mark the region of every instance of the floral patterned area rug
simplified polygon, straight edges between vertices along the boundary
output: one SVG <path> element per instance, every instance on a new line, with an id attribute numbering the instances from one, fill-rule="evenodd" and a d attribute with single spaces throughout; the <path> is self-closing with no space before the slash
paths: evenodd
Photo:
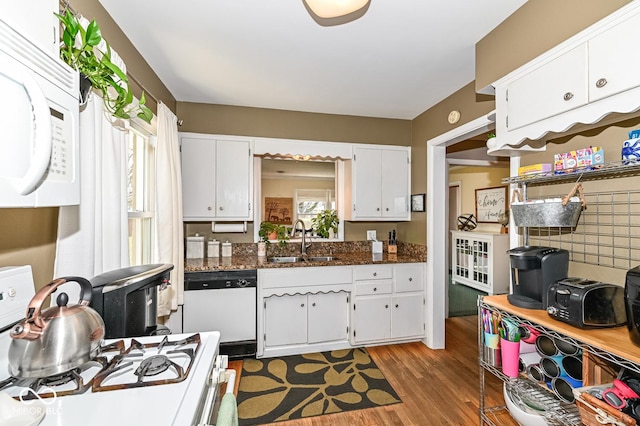
<path id="1" fill-rule="evenodd" d="M 257 360 L 244 360 L 237 397 L 239 425 L 244 426 L 262 424 L 393 404 L 402 402 L 364 348 L 352 349 Z"/>

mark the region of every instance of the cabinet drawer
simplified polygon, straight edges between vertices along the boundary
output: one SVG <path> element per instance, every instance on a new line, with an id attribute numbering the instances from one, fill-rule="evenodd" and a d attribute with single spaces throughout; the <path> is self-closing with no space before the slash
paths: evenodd
<path id="1" fill-rule="evenodd" d="M 396 267 L 395 276 L 395 292 L 406 292 L 421 291 L 423 288 L 424 277 L 423 266 L 422 264 L 416 264 L 414 265 L 405 265 Z"/>
<path id="2" fill-rule="evenodd" d="M 363 266 L 354 268 L 354 277 L 355 281 L 364 280 L 391 279 L 393 275 L 391 265 L 373 265 L 371 266 Z"/>
<path id="3" fill-rule="evenodd" d="M 392 280 L 388 280 L 371 281 L 367 282 L 357 283 L 356 282 L 355 289 L 356 296 L 367 295 L 386 294 L 390 294 L 392 291 Z"/>

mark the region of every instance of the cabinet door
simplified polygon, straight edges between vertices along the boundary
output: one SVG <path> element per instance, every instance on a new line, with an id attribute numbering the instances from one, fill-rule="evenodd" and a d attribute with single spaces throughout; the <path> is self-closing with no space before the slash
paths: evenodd
<path id="1" fill-rule="evenodd" d="M 403 292 L 414 292 L 423 290 L 424 276 L 424 269 L 423 264 L 417 263 L 416 264 L 396 265 L 395 269 L 394 292 L 398 293 Z"/>
<path id="2" fill-rule="evenodd" d="M 216 147 L 215 180 L 216 208 L 215 217 L 222 218 L 250 219 L 250 207 L 252 180 L 252 161 L 249 141 L 235 140 L 216 140 Z"/>
<path id="3" fill-rule="evenodd" d="M 515 81 L 507 88 L 508 130 L 512 130 L 581 106 L 586 104 L 588 100 L 587 81 L 587 47 L 585 43 L 548 63 L 534 70 Z"/>
<path id="4" fill-rule="evenodd" d="M 4 21 L 21 34 L 22 34 L 52 57 L 59 58 L 59 31 L 60 25 L 58 20 L 53 13 L 59 13 L 60 7 L 58 1 L 52 0 L 23 0 L 12 2 L 4 2 L 2 17 Z"/>
<path id="5" fill-rule="evenodd" d="M 638 70 L 640 66 L 640 55 L 634 54 L 640 41 L 640 34 L 637 30 L 640 26 L 640 15 L 636 15 L 595 37 L 588 42 L 589 50 L 589 97 L 591 102 L 635 87 L 640 86 L 640 74 Z"/>
<path id="6" fill-rule="evenodd" d="M 183 215 L 185 220 L 195 218 L 203 220 L 208 218 L 213 219 L 215 215 L 215 195 L 214 174 L 211 168 L 215 161 L 216 143 L 214 139 L 182 137 L 181 142 L 182 176 L 183 196 Z"/>
<path id="7" fill-rule="evenodd" d="M 317 343 L 344 340 L 348 339 L 348 295 L 345 291 L 340 293 L 312 294 L 308 295 L 308 343 Z"/>
<path id="8" fill-rule="evenodd" d="M 390 296 L 363 296 L 354 298 L 353 323 L 354 333 L 353 335 L 355 343 L 388 339 L 391 332 L 390 311 L 390 306 L 391 300 Z"/>
<path id="9" fill-rule="evenodd" d="M 355 175 L 353 192 L 355 193 L 355 216 L 359 218 L 377 218 L 381 217 L 381 152 L 379 149 L 359 148 L 354 148 L 355 162 L 355 166 L 354 171 Z"/>
<path id="10" fill-rule="evenodd" d="M 424 296 L 421 294 L 405 294 L 393 296 L 392 301 L 391 324 L 391 337 L 395 339 L 412 337 L 424 335 Z"/>
<path id="11" fill-rule="evenodd" d="M 403 150 L 382 150 L 381 167 L 382 172 L 381 183 L 381 200 L 382 216 L 388 218 L 408 218 L 409 212 L 409 188 L 408 171 L 409 163 L 408 152 Z"/>
<path id="12" fill-rule="evenodd" d="M 471 253 L 471 241 L 467 238 L 454 233 L 452 236 L 452 275 L 454 280 L 459 279 L 467 280 L 471 279 L 472 275 L 473 256 Z"/>
<path id="13" fill-rule="evenodd" d="M 264 322 L 265 334 L 265 347 L 272 347 L 297 344 L 303 344 L 307 342 L 307 295 L 296 295 L 294 296 L 272 296 L 264 299 L 264 306 L 265 318 Z"/>

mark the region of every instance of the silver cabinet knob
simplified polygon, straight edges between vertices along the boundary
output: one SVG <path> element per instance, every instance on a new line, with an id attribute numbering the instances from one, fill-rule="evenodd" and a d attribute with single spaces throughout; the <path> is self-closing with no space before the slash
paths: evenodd
<path id="1" fill-rule="evenodd" d="M 299 306 L 303 307 L 306 305 L 303 303 Z"/>
<path id="2" fill-rule="evenodd" d="M 384 209 L 387 211 L 389 211 L 389 208 Z"/>
<path id="3" fill-rule="evenodd" d="M 380 210 L 379 206 L 377 209 L 376 207 L 376 211 L 380 211 Z"/>
<path id="4" fill-rule="evenodd" d="M 564 94 L 563 98 L 566 102 L 567 101 L 571 100 L 574 96 L 575 95 L 571 92 L 568 92 Z"/>
<path id="5" fill-rule="evenodd" d="M 211 211 L 212 209 L 212 207 L 210 206 L 206 208 L 208 209 L 207 210 Z"/>
<path id="6" fill-rule="evenodd" d="M 377 276 L 377 272 L 374 272 L 373 275 L 374 277 Z"/>
<path id="7" fill-rule="evenodd" d="M 399 306 L 399 304 L 396 304 L 395 307 L 398 308 Z"/>
<path id="8" fill-rule="evenodd" d="M 601 88 L 605 86 L 608 83 L 606 79 L 605 78 L 601 78 L 596 81 L 596 86 L 597 88 Z"/>
<path id="9" fill-rule="evenodd" d="M 390 306 L 387 305 L 389 304 L 385 305 L 385 309 L 386 309 Z"/>
<path id="10" fill-rule="evenodd" d="M 222 211 L 223 209 L 222 205 L 220 208 L 219 206 L 219 210 Z"/>
<path id="11" fill-rule="evenodd" d="M 315 307 L 316 305 L 315 301 L 313 304 L 312 302 L 312 306 Z"/>
<path id="12" fill-rule="evenodd" d="M 412 280 L 411 276 L 409 279 L 409 282 L 413 281 Z"/>
<path id="13" fill-rule="evenodd" d="M 374 292 L 377 291 L 377 288 L 374 287 L 373 290 Z"/>

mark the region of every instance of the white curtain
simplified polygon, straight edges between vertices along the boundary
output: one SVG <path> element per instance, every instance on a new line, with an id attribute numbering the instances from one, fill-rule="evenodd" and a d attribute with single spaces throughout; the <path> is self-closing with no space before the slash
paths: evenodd
<path id="1" fill-rule="evenodd" d="M 161 263 L 170 263 L 174 265 L 171 275 L 171 286 L 167 288 L 168 291 L 160 291 L 158 298 L 158 316 L 166 316 L 183 304 L 184 272 L 184 254 L 182 206 L 182 189 L 180 159 L 179 142 L 177 127 L 177 118 L 166 105 L 160 102 L 158 106 L 158 131 L 156 153 L 157 158 L 156 169 L 157 199 L 156 216 L 156 260 Z"/>
<path id="2" fill-rule="evenodd" d="M 129 266 L 126 175 L 127 147 L 127 132 L 113 126 L 104 110 L 102 99 L 92 92 L 88 102 L 80 115 L 80 171 L 81 193 L 80 205 L 61 207 L 59 213 L 57 246 L 54 270 L 54 276 L 59 277 L 71 275 L 84 277 L 88 279 L 107 271 Z"/>

